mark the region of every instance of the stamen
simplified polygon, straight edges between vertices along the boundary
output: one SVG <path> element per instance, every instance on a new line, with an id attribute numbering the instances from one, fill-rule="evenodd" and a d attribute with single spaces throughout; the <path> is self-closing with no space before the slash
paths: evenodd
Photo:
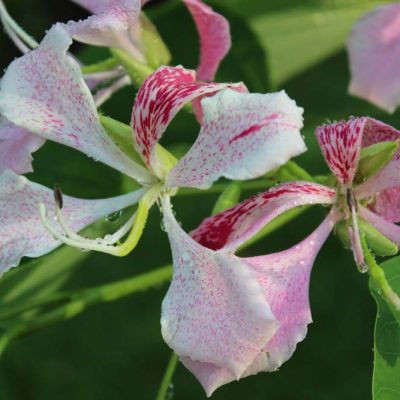
<path id="1" fill-rule="evenodd" d="M 36 48 L 39 44 L 29 34 L 24 31 L 10 15 L 4 5 L 3 1 L 0 0 L 0 18 L 5 29 L 8 34 L 18 48 L 24 53 L 32 49 Z"/>
<path id="2" fill-rule="evenodd" d="M 109 99 L 113 94 L 121 89 L 126 86 L 131 84 L 131 80 L 129 76 L 127 75 L 126 75 L 112 83 L 111 85 L 104 89 L 103 89 L 96 93 L 94 97 L 96 107 L 99 107 Z"/>
<path id="3" fill-rule="evenodd" d="M 102 239 L 89 239 L 81 236 L 73 231 L 66 222 L 62 213 L 61 208 L 63 202 L 61 191 L 57 186 L 54 191 L 55 199 L 55 215 L 61 232 L 49 223 L 45 204 L 39 203 L 39 209 L 41 220 L 45 227 L 55 239 L 70 246 L 79 248 L 83 250 L 93 250 L 121 257 L 130 253 L 136 246 L 139 241 L 144 229 L 147 219 L 149 210 L 156 200 L 160 191 L 160 186 L 155 186 L 147 192 L 139 203 L 136 213 L 120 228 L 114 234 L 109 235 Z M 125 242 L 119 245 L 115 245 L 131 230 Z"/>

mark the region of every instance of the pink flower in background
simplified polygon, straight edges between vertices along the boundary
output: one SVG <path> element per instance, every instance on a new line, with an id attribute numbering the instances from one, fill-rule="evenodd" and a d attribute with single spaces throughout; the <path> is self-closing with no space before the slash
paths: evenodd
<path id="1" fill-rule="evenodd" d="M 263 371 L 273 371 L 290 358 L 298 342 L 304 339 L 311 319 L 308 297 L 308 292 L 311 269 L 316 256 L 335 224 L 342 220 L 346 220 L 356 261 L 361 267 L 364 261 L 359 236 L 358 218 L 363 217 L 396 244 L 400 244 L 400 228 L 391 222 L 400 221 L 399 205 L 399 153 L 385 166 L 374 175 L 360 184 L 355 182 L 362 147 L 399 138 L 400 132 L 379 121 L 365 117 L 318 127 L 316 134 L 324 156 L 337 180 L 337 189 L 308 182 L 289 182 L 253 197 L 228 210 L 206 219 L 189 237 L 175 221 L 169 201 L 163 202 L 165 226 L 170 239 L 174 263 L 173 281 L 163 302 L 161 324 L 164 339 L 178 355 L 185 366 L 200 380 L 209 397 L 220 385 Z M 302 242 L 285 251 L 258 257 L 240 258 L 234 254 L 240 245 L 250 238 L 275 217 L 292 208 L 311 204 L 332 205 L 332 209 L 322 224 Z"/>
<path id="2" fill-rule="evenodd" d="M 361 18 L 354 26 L 347 43 L 350 63 L 351 77 L 349 92 L 354 95 L 361 97 L 392 113 L 400 105 L 400 76 L 398 68 L 400 60 L 400 3 L 395 3 L 378 7 Z"/>

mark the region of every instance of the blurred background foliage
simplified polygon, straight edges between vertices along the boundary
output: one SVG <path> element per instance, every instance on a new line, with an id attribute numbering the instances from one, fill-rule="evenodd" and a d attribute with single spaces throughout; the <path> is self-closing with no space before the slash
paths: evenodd
<path id="1" fill-rule="evenodd" d="M 305 109 L 305 127 L 303 132 L 310 151 L 295 160 L 314 175 L 328 172 L 313 135 L 318 124 L 355 115 L 370 115 L 400 127 L 400 113 L 390 116 L 361 100 L 348 96 L 347 87 L 349 81 L 348 62 L 343 45 L 351 27 L 358 17 L 383 1 L 357 0 L 214 0 L 209 2 L 230 20 L 234 46 L 218 72 L 218 81 L 244 81 L 252 91 L 262 92 L 283 89 Z M 139 293 L 113 303 L 98 305 L 70 320 L 54 325 L 13 342 L 0 358 L 0 398 L 8 400 L 63 400 L 154 399 L 170 354 L 161 337 L 159 322 L 161 301 L 168 287 L 164 286 L 145 293 Z M 214 394 L 213 399 L 360 400 L 371 398 L 373 329 L 376 307 L 368 291 L 368 278 L 356 270 L 350 253 L 332 236 L 318 256 L 312 276 L 310 298 L 314 322 L 305 341 L 299 345 L 292 359 L 281 367 L 279 372 L 258 375 L 223 387 Z M 89 287 L 133 276 L 170 262 L 169 243 L 161 229 L 159 212 L 154 209 L 140 244 L 134 253 L 123 259 L 63 248 L 40 260 L 28 262 L 6 275 L 0 282 L 0 316 L 16 301 L 23 302 L 59 289 L 69 290 Z M 29 178 L 51 186 L 57 181 L 66 193 L 76 196 L 94 198 L 115 195 L 124 191 L 129 183 L 109 168 L 57 144 L 48 143 L 35 155 L 34 172 Z M 196 32 L 189 15 L 179 0 L 165 0 L 146 8 L 171 50 L 174 64 L 196 67 L 198 52 Z M 8 0 L 6 4 L 10 12 L 24 28 L 39 40 L 53 22 L 86 17 L 85 12 L 67 0 Z M 263 254 L 286 248 L 304 238 L 323 218 L 323 209 L 315 207 L 289 225 L 279 230 L 245 251 L 247 255 Z M 187 230 L 194 227 L 211 212 L 216 196 L 201 193 L 195 196 L 182 196 L 174 199 L 177 216 Z M 176 118 L 163 141 L 166 146 L 193 143 L 199 129 L 193 117 L 184 113 Z M 205 394 L 191 374 L 178 365 L 169 399 L 205 399 Z M 128 123 L 135 94 L 134 88 L 126 88 L 101 108 L 104 113 Z M 107 50 L 74 45 L 73 50 L 86 62 L 100 60 L 108 55 Z M 3 69 L 18 53 L 3 34 L 0 38 L 1 65 Z M 116 223 L 104 221 L 98 229 L 114 229 Z"/>

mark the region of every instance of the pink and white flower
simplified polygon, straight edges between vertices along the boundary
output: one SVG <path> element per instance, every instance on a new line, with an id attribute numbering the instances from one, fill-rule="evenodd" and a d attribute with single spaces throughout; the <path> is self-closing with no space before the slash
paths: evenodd
<path id="1" fill-rule="evenodd" d="M 400 58 L 400 3 L 394 3 L 378 7 L 361 18 L 353 28 L 347 44 L 350 62 L 351 80 L 349 89 L 350 93 L 365 99 L 392 113 L 400 105 L 400 75 L 398 71 L 398 65 Z"/>
<path id="2" fill-rule="evenodd" d="M 365 117 L 318 127 L 316 132 L 323 154 L 337 181 L 336 188 L 309 182 L 289 182 L 252 197 L 232 208 L 204 220 L 200 226 L 188 236 L 176 222 L 168 199 L 163 202 L 165 226 L 170 239 L 174 262 L 173 280 L 162 306 L 162 333 L 166 342 L 178 355 L 183 364 L 198 378 L 209 397 L 220 385 L 263 371 L 273 371 L 290 358 L 298 343 L 305 338 L 311 318 L 308 296 L 311 269 L 318 252 L 336 223 L 343 220 L 347 223 L 357 263 L 363 264 L 363 255 L 360 244 L 358 218 L 364 218 L 395 243 L 400 244 L 400 228 L 392 223 L 400 221 L 399 206 L 399 153 L 385 166 L 366 181 L 356 184 L 355 180 L 362 147 L 385 141 L 398 140 L 400 132 L 379 121 Z M 256 257 L 242 258 L 235 255 L 237 249 L 273 219 L 291 208 L 310 204 L 332 205 L 331 211 L 321 225 L 302 242 L 285 251 Z"/>
<path id="3" fill-rule="evenodd" d="M 128 53 L 138 61 L 144 63 L 146 62 L 146 49 L 143 42 L 142 22 L 140 18 L 141 5 L 146 1 L 134 0 L 72 0 L 94 14 L 83 21 L 69 23 L 68 28 L 74 39 L 89 44 L 122 49 Z M 196 72 L 199 80 L 209 81 L 213 80 L 220 63 L 230 49 L 231 43 L 229 23 L 224 17 L 214 11 L 200 0 L 183 0 L 195 23 L 199 34 L 200 44 L 200 62 Z"/>
<path id="4" fill-rule="evenodd" d="M 57 24 L 48 33 L 39 47 L 13 62 L 6 71 L 0 86 L 0 112 L 17 127 L 27 128 L 38 137 L 55 141 L 73 148 L 116 169 L 142 184 L 144 189 L 116 198 L 114 207 L 113 199 L 99 201 L 103 207 L 81 207 L 82 200 L 66 200 L 64 217 L 59 205 L 55 204 L 56 220 L 52 219 L 48 190 L 22 180 L 24 190 L 13 189 L 0 209 L 0 217 L 10 231 L 11 239 L 0 239 L 0 270 L 4 271 L 17 263 L 21 257 L 43 254 L 62 242 L 82 248 L 97 250 L 119 255 L 114 243 L 125 235 L 136 221 L 133 216 L 117 234 L 117 240 L 98 239 L 92 240 L 81 238 L 75 232 L 101 215 L 107 215 L 112 208 L 129 207 L 141 197 L 151 196 L 146 204 L 149 208 L 159 197 L 173 195 L 180 186 L 206 188 L 219 178 L 248 179 L 259 176 L 283 164 L 290 158 L 304 151 L 305 147 L 300 131 L 302 124 L 302 110 L 283 92 L 263 95 L 247 93 L 243 84 L 221 84 L 196 81 L 196 72 L 179 67 L 163 67 L 150 76 L 139 90 L 132 114 L 132 142 L 142 157 L 144 166 L 136 162 L 119 148 L 107 134 L 100 122 L 91 94 L 83 79 L 79 66 L 67 53 L 72 39 L 62 24 Z M 197 100 L 202 122 L 200 133 L 193 147 L 173 168 L 157 144 L 172 119 L 185 104 Z M 32 252 L 24 243 L 34 243 L 39 236 L 43 244 L 39 253 Z M 21 179 L 5 171 L 1 177 L 6 192 L 10 175 L 17 182 Z M 37 223 L 39 215 L 32 212 L 41 203 L 41 218 L 46 228 Z M 37 195 L 26 196 L 25 189 L 35 188 Z M 17 208 L 8 200 L 15 197 L 14 202 L 24 204 Z M 88 210 L 88 215 L 82 216 L 82 210 Z M 19 216 L 19 209 L 28 210 Z M 12 224 L 18 220 L 17 228 Z"/>

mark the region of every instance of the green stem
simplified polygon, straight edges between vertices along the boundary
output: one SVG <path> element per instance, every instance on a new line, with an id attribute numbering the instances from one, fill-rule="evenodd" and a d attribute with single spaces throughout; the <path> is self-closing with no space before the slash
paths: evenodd
<path id="1" fill-rule="evenodd" d="M 167 396 L 168 392 L 176 367 L 178 363 L 178 356 L 174 353 L 173 352 L 169 360 L 166 371 L 163 378 L 157 395 L 156 400 L 167 400 Z"/>
<path id="2" fill-rule="evenodd" d="M 390 286 L 388 282 L 383 269 L 376 263 L 375 259 L 368 246 L 365 238 L 363 234 L 361 234 L 360 237 L 365 260 L 366 263 L 369 269 L 370 276 L 372 277 L 378 286 L 380 294 L 384 296 L 395 308 L 396 310 L 400 311 L 400 298 L 393 290 Z"/>
<path id="3" fill-rule="evenodd" d="M 207 190 L 203 190 L 188 188 L 184 188 L 179 190 L 177 196 L 205 195 L 218 194 L 225 190 L 232 182 L 228 182 L 226 183 L 218 183 L 214 184 L 211 188 Z M 278 181 L 271 179 L 259 179 L 257 180 L 242 182 L 241 187 L 242 191 L 251 191 L 266 190 L 271 187 L 276 185 Z"/>
<path id="4" fill-rule="evenodd" d="M 0 356 L 11 340 L 42 328 L 54 323 L 72 318 L 84 311 L 91 306 L 101 303 L 111 302 L 138 292 L 147 290 L 170 280 L 172 275 L 172 266 L 169 265 L 153 271 L 131 278 L 117 282 L 79 291 L 72 295 L 69 302 L 53 310 L 27 321 L 17 323 L 9 328 L 0 338 Z"/>

